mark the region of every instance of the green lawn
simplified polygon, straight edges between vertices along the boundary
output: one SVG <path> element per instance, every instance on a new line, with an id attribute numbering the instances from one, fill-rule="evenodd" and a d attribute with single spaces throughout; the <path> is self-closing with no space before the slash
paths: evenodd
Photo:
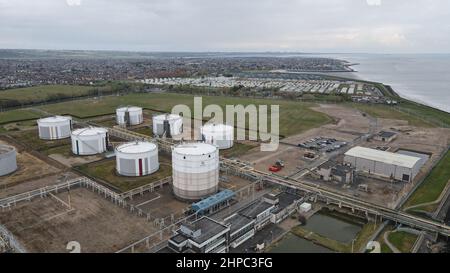
<path id="1" fill-rule="evenodd" d="M 377 105 L 363 104 L 351 103 L 349 105 L 361 111 L 366 113 L 371 116 L 378 118 L 391 119 L 395 119 L 408 121 L 409 125 L 413 126 L 422 127 L 436 127 L 432 123 L 428 122 L 422 120 L 416 116 L 400 112 L 387 105 Z"/>
<path id="2" fill-rule="evenodd" d="M 406 232 L 399 231 L 397 232 L 393 232 L 389 234 L 388 239 L 395 247 L 403 253 L 409 253 L 411 250 L 414 244 L 417 239 L 417 236 Z"/>
<path id="3" fill-rule="evenodd" d="M 18 110 L 14 110 L 10 111 L 0 112 L 0 124 L 4 124 L 18 121 L 28 119 L 37 119 L 41 117 L 42 117 L 42 115 L 34 111 L 27 109 L 22 109 Z"/>
<path id="4" fill-rule="evenodd" d="M 237 143 L 235 142 L 232 148 L 220 151 L 220 155 L 229 158 L 231 158 L 240 156 L 246 153 L 250 150 L 256 147 L 257 147 L 258 144 L 252 145 L 240 143 Z"/>
<path id="5" fill-rule="evenodd" d="M 13 132 L 7 133 L 17 141 L 25 146 L 34 150 L 44 151 L 51 148 L 58 147 L 64 145 L 70 145 L 70 138 L 59 140 L 44 140 L 40 139 L 38 133 L 38 129 L 34 130 L 30 130 Z"/>
<path id="6" fill-rule="evenodd" d="M 54 96 L 59 95 L 63 95 L 72 97 L 84 95 L 87 95 L 90 90 L 94 88 L 87 86 L 58 85 L 43 85 L 41 86 L 32 87 L 24 88 L 12 89 L 0 92 L 1 100 L 15 100 L 23 103 L 44 101 Z"/>
<path id="7" fill-rule="evenodd" d="M 172 172 L 172 168 L 169 162 L 160 156 L 160 169 L 153 174 L 147 176 L 141 177 L 128 177 L 120 176 L 116 174 L 116 163 L 114 159 L 101 161 L 88 164 L 77 167 L 80 171 L 92 177 L 97 178 L 105 182 L 110 184 L 123 192 L 125 192 L 141 186 L 155 182 L 167 177 L 171 176 Z"/>
<path id="8" fill-rule="evenodd" d="M 430 202 L 437 200 L 445 187 L 450 178 L 450 151 L 448 151 L 439 163 L 434 167 L 430 173 L 423 182 L 411 196 L 405 204 L 404 208 L 425 203 Z"/>
<path id="9" fill-rule="evenodd" d="M 100 115 L 113 114 L 118 106 L 123 105 L 134 105 L 166 112 L 170 112 L 173 106 L 183 104 L 192 107 L 193 103 L 193 95 L 176 94 L 130 94 L 130 95 L 111 97 L 106 97 L 96 100 L 90 99 L 42 106 L 42 109 L 55 114 L 70 114 L 84 118 L 91 116 Z M 242 98 L 209 96 L 203 96 L 203 107 L 210 104 L 217 104 L 225 110 L 225 105 L 237 105 L 241 104 L 245 106 L 250 104 L 261 105 L 280 105 L 280 134 L 287 136 L 300 133 L 304 131 L 330 122 L 331 120 L 327 115 L 309 109 L 315 105 L 310 103 L 278 100 Z"/>

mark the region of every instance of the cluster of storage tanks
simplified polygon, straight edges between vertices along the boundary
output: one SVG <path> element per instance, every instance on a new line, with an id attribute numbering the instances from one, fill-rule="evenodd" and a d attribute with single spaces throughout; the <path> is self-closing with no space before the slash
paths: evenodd
<path id="1" fill-rule="evenodd" d="M 234 127 L 222 124 L 205 124 L 200 130 L 203 142 L 183 143 L 172 147 L 173 193 L 182 200 L 199 200 L 218 191 L 219 179 L 219 150 L 233 147 Z M 72 121 L 71 117 L 56 116 L 38 120 L 39 136 L 43 139 L 51 140 L 71 137 L 73 155 L 93 155 L 105 152 L 108 146 L 108 130 L 103 128 L 88 127 L 72 131 Z M 137 177 L 149 175 L 159 170 L 158 146 L 150 142 L 131 142 L 117 146 L 115 150 L 116 160 L 116 170 L 118 175 L 130 177 Z M 155 136 L 163 136 L 167 137 L 180 135 L 183 131 L 183 120 L 181 116 L 172 114 L 153 115 L 153 132 Z M 116 120 L 119 125 L 135 125 L 143 123 L 142 107 L 119 107 L 116 112 Z"/>

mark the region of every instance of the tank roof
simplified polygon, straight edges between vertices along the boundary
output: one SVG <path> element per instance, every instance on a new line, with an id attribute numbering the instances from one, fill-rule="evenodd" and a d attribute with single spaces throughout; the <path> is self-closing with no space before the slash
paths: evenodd
<path id="1" fill-rule="evenodd" d="M 127 106 L 125 107 L 120 107 L 115 110 L 121 112 L 130 111 L 139 111 L 143 109 L 141 107 L 133 106 Z"/>
<path id="2" fill-rule="evenodd" d="M 133 142 L 129 143 L 123 144 L 117 147 L 116 150 L 123 153 L 127 153 L 138 154 L 151 151 L 157 149 L 157 147 L 154 143 L 148 142 Z"/>
<path id="3" fill-rule="evenodd" d="M 182 118 L 180 115 L 172 114 L 160 114 L 162 115 L 157 115 L 153 117 L 154 119 L 159 121 L 170 120 L 176 120 Z"/>
<path id="4" fill-rule="evenodd" d="M 205 131 L 210 132 L 225 131 L 232 130 L 233 128 L 232 126 L 224 124 L 217 124 L 209 123 L 202 126 L 202 130 Z"/>
<path id="5" fill-rule="evenodd" d="M 15 150 L 16 149 L 12 146 L 0 144 L 0 154 L 5 154 Z"/>
<path id="6" fill-rule="evenodd" d="M 86 128 L 83 128 L 75 130 L 72 133 L 72 135 L 81 136 L 93 136 L 95 135 L 107 133 L 108 130 L 104 128 L 96 127 L 90 127 Z"/>
<path id="7" fill-rule="evenodd" d="M 59 122 L 67 121 L 71 120 L 71 117 L 65 116 L 51 116 L 53 117 L 48 117 L 39 119 L 38 122 L 47 122 L 49 123 L 56 122 L 54 123 Z"/>
<path id="8" fill-rule="evenodd" d="M 209 154 L 217 151 L 217 147 L 209 144 L 203 143 L 189 143 L 185 144 L 181 144 L 173 148 L 174 152 L 181 154 L 188 155 L 200 155 Z"/>

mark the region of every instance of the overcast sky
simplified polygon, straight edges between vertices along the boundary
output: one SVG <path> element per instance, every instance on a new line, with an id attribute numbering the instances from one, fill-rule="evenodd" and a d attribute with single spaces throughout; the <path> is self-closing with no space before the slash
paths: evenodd
<path id="1" fill-rule="evenodd" d="M 178 0 L 0 0 L 0 48 L 79 49 L 127 50 L 136 51 L 275 51 L 330 52 L 414 53 L 450 53 L 450 0 L 444 0 Z"/>

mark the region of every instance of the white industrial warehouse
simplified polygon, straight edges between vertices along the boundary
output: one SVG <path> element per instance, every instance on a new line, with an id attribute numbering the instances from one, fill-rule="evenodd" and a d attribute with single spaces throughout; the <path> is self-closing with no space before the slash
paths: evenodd
<path id="1" fill-rule="evenodd" d="M 90 127 L 88 128 L 78 129 L 73 131 L 71 136 L 72 146 L 72 152 L 77 155 L 90 155 L 99 154 L 105 152 L 107 148 L 108 144 L 108 133 L 107 129 L 101 128 Z"/>
<path id="2" fill-rule="evenodd" d="M 17 170 L 17 159 L 16 150 L 14 147 L 7 145 L 0 145 L 0 176 L 2 176 L 10 174 Z"/>
<path id="3" fill-rule="evenodd" d="M 158 148 L 156 144 L 148 142 L 132 142 L 130 143 L 122 144 L 116 148 L 116 170 L 118 174 L 125 176 L 135 177 L 139 176 L 143 176 L 151 174 L 155 172 L 159 169 Z"/>
<path id="4" fill-rule="evenodd" d="M 201 132 L 202 138 L 206 143 L 211 144 L 216 146 L 220 149 L 227 149 L 233 147 L 234 132 L 234 128 L 231 126 L 223 124 L 206 124 L 201 127 Z"/>
<path id="5" fill-rule="evenodd" d="M 172 114 L 160 114 L 162 115 L 157 115 L 153 116 L 153 134 L 156 136 L 160 136 L 160 137 L 164 136 L 168 137 L 177 136 L 183 133 L 183 119 L 180 115 Z"/>
<path id="6" fill-rule="evenodd" d="M 198 200 L 217 192 L 219 181 L 219 151 L 216 146 L 203 143 L 190 143 L 186 144 L 180 144 L 172 148 L 173 191 L 175 195 L 182 200 Z"/>
<path id="7" fill-rule="evenodd" d="M 421 167 L 421 158 L 395 153 L 362 147 L 355 147 L 346 152 L 344 158 L 344 162 L 353 166 L 359 171 L 363 171 L 368 173 L 387 178 L 392 178 L 399 181 L 412 182 L 415 177 L 418 173 Z"/>
<path id="8" fill-rule="evenodd" d="M 125 107 L 121 107 L 117 109 L 116 110 L 116 120 L 118 125 L 126 126 L 142 124 L 144 120 L 143 117 L 143 111 L 141 107 L 129 106 Z"/>
<path id="9" fill-rule="evenodd" d="M 54 116 L 52 117 L 42 118 L 37 121 L 39 133 L 39 138 L 46 140 L 51 140 L 64 139 L 70 137 L 71 133 L 72 125 L 72 118 L 67 116 Z"/>

